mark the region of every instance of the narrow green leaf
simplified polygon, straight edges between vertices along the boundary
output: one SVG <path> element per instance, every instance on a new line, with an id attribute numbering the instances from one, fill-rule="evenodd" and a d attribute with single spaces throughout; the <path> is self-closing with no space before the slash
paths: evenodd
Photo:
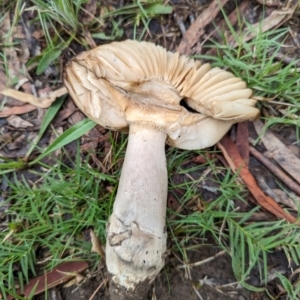
<path id="1" fill-rule="evenodd" d="M 106 40 L 113 40 L 115 37 L 113 35 L 109 35 L 109 36 L 102 32 L 103 33 L 96 33 L 92 34 L 92 37 L 97 39 Z"/>
<path id="2" fill-rule="evenodd" d="M 292 258 L 297 265 L 299 265 L 300 252 L 299 243 L 296 243 L 296 245 L 292 244 L 291 243 L 288 247 L 290 252 L 290 254 L 292 257 Z"/>
<path id="3" fill-rule="evenodd" d="M 283 286 L 287 293 L 288 293 L 289 297 L 292 297 L 294 293 L 293 292 L 293 287 L 291 283 L 288 279 L 289 278 L 287 278 L 278 272 L 276 272 L 277 277 L 279 278 Z M 291 300 L 296 298 L 290 298 Z"/>
<path id="4" fill-rule="evenodd" d="M 30 295 L 29 293 L 28 298 L 29 300 L 33 298 L 36 290 L 38 286 L 39 282 L 36 282 L 36 283 L 30 292 Z M 49 297 L 45 298 L 48 299 L 48 298 Z M 47 289 L 46 290 L 47 292 Z"/>
<path id="5" fill-rule="evenodd" d="M 45 53 L 43 55 L 41 59 L 37 68 L 36 74 L 39 75 L 41 75 L 46 69 L 49 65 L 51 63 L 54 61 L 61 55 L 62 51 L 61 49 L 53 48 L 55 49 L 51 49 Z"/>
<path id="6" fill-rule="evenodd" d="M 24 279 L 23 274 L 20 270 L 18 273 L 18 278 L 20 286 L 20 289 L 22 293 L 24 290 Z"/>
<path id="7" fill-rule="evenodd" d="M 28 266 L 28 257 L 25 253 L 24 256 L 20 259 L 20 263 L 22 271 L 27 283 L 29 282 Z"/>
<path id="8" fill-rule="evenodd" d="M 167 14 L 171 14 L 172 12 L 172 6 L 165 5 L 159 4 L 155 4 L 153 5 L 152 5 L 148 8 L 146 8 L 146 12 L 151 15 L 156 15 Z"/>
<path id="9" fill-rule="evenodd" d="M 25 165 L 25 163 L 21 161 L 17 161 L 19 162 L 2 163 L 0 165 L 0 169 L 4 170 L 7 169 L 19 169 L 24 167 Z"/>
<path id="10" fill-rule="evenodd" d="M 253 286 L 249 284 L 244 281 L 241 281 L 240 284 L 247 289 L 254 292 L 263 292 L 266 290 L 263 288 L 261 288 Z"/>
<path id="11" fill-rule="evenodd" d="M 96 123 L 88 119 L 84 119 L 84 120 L 74 125 L 70 128 L 67 130 L 60 136 L 47 148 L 45 150 L 38 158 L 33 161 L 29 163 L 30 166 L 40 161 L 40 160 L 48 155 L 54 151 L 61 148 L 79 138 L 94 127 Z"/>
<path id="12" fill-rule="evenodd" d="M 64 96 L 58 98 L 48 109 L 45 115 L 37 137 L 34 142 L 31 146 L 26 154 L 26 158 L 28 158 L 35 147 L 42 137 L 49 125 L 52 121 L 61 107 L 64 102 L 65 101 L 66 95 L 62 95 Z"/>

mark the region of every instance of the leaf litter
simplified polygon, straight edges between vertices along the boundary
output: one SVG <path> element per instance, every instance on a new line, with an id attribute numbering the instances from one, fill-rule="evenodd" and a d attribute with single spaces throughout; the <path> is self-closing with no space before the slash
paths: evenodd
<path id="1" fill-rule="evenodd" d="M 28 162 L 35 162 L 40 156 L 47 160 L 46 154 L 56 150 L 55 158 L 64 154 L 58 149 L 66 143 L 56 142 L 57 134 L 61 136 L 69 127 L 83 121 L 85 117 L 80 113 L 69 98 L 60 109 L 51 115 L 47 127 L 42 130 L 39 124 L 43 124 L 44 114 L 40 108 L 49 110 L 55 99 L 67 93 L 60 80 L 55 80 L 51 77 L 54 73 L 51 65 L 55 60 L 46 60 L 29 64 L 30 59 L 43 53 L 47 33 L 39 26 L 31 27 L 28 21 L 33 16 L 27 12 L 23 15 L 23 22 L 17 23 L 8 12 L 1 21 L 0 30 L 1 41 L 6 62 L 0 66 L 1 136 L 2 134 L 0 153 L 6 164 L 6 159 L 24 159 Z M 199 1 L 203 4 L 196 3 L 171 1 L 172 15 L 152 19 L 148 29 L 144 33 L 143 39 L 159 43 L 171 50 L 186 54 L 194 54 L 209 55 L 218 53 L 216 48 L 207 48 L 206 44 L 213 39 L 217 42 L 223 42 L 224 35 L 220 34 L 222 27 L 226 41 L 233 49 L 241 47 L 240 40 L 244 43 L 253 39 L 259 34 L 284 25 L 289 26 L 289 34 L 282 37 L 282 47 L 274 55 L 278 61 L 287 64 L 295 60 L 295 69 L 298 65 L 299 56 L 299 24 L 295 21 L 299 15 L 299 7 L 297 1 L 278 1 L 274 0 L 262 1 L 238 1 L 237 6 L 232 8 L 227 0 L 219 2 L 215 1 Z M 210 152 L 194 155 L 182 165 L 186 167 L 209 163 L 212 159 L 217 163 L 228 163 L 234 172 L 239 174 L 258 203 L 277 217 L 293 222 L 299 199 L 290 192 L 281 189 L 269 187 L 269 181 L 254 176 L 250 173 L 252 157 L 262 156 L 269 161 L 259 159 L 263 164 L 274 165 L 277 171 L 272 167 L 268 167 L 276 178 L 299 196 L 299 159 L 289 149 L 287 145 L 279 140 L 268 128 L 264 128 L 262 123 L 254 123 L 259 137 L 267 151 L 264 154 L 260 143 L 257 148 L 249 147 L 247 126 L 240 124 L 236 129 L 236 138 L 232 129 L 231 134 L 235 143 L 227 136 L 219 144 L 224 156 Z M 187 207 L 192 207 L 197 210 L 205 209 L 206 205 L 220 194 L 214 183 L 215 177 L 211 175 L 211 180 L 207 180 L 205 184 L 199 184 L 199 196 L 191 199 L 189 206 L 181 204 L 186 192 L 182 187 L 170 192 L 168 206 L 187 214 L 191 212 Z M 93 128 L 82 136 L 80 148 L 83 152 L 94 151 L 104 144 L 106 154 L 111 153 L 112 147 L 108 133 L 88 123 L 85 128 Z M 110 37 L 115 38 L 121 31 L 117 33 L 105 23 L 107 19 L 97 20 L 99 9 L 96 1 L 91 0 L 83 7 L 80 22 L 87 24 L 96 20 L 97 27 L 103 29 L 105 38 Z M 38 279 L 32 279 L 24 290 L 30 294 L 36 288 L 36 294 L 54 286 L 47 278 L 53 276 L 55 285 L 59 283 L 62 274 L 55 273 L 56 266 L 51 272 L 47 272 Z M 173 290 L 169 292 L 156 285 L 153 295 L 158 294 L 160 299 L 182 299 L 175 287 L 190 284 L 178 279 L 182 275 L 175 268 L 170 271 Z M 224 259 L 230 265 L 230 258 L 221 258 L 207 250 L 207 257 L 191 255 L 186 263 L 196 265 L 198 261 L 209 260 L 213 269 L 218 268 L 219 260 Z M 143 34 L 142 26 L 133 27 L 135 22 L 121 16 L 118 21 L 123 23 L 124 38 L 133 38 L 135 30 Z M 83 32 L 85 43 L 91 48 L 107 41 L 98 39 L 91 26 Z M 214 289 L 203 281 L 204 289 L 191 288 L 190 293 L 196 297 L 215 295 Z M 192 268 L 193 275 L 189 275 L 190 281 L 207 275 L 218 281 L 215 274 L 208 269 L 203 273 Z M 80 46 L 72 45 L 71 54 L 64 50 L 54 50 L 57 56 L 65 55 L 69 58 L 84 49 Z M 275 108 L 265 107 L 263 111 L 280 114 L 282 110 L 280 98 Z M 100 10 L 100 17 L 116 8 L 116 3 L 111 3 Z M 110 169 L 92 153 L 94 164 L 106 171 Z M 75 263 L 75 266 L 65 272 L 81 272 L 80 263 Z M 180 185 L 184 183 L 183 175 L 174 176 L 175 183 Z M 94 236 L 91 240 L 100 254 L 99 242 Z M 179 266 L 176 256 L 169 258 L 172 266 Z M 285 210 L 271 198 L 271 193 L 284 207 L 289 207 L 290 211 Z M 190 171 L 188 176 L 194 179 L 201 174 Z M 287 274 L 289 268 L 282 262 L 283 274 Z M 30 135 L 27 131 L 31 126 L 36 130 Z M 72 153 L 76 153 L 75 144 L 71 144 Z M 65 274 L 62 280 L 66 282 L 70 278 Z M 119 9 L 126 4 L 117 2 Z M 157 282 L 161 284 L 165 280 L 160 277 Z M 63 63 L 58 68 L 61 75 Z M 241 24 L 241 16 L 246 16 Z M 233 275 L 227 279 L 234 281 Z M 194 10 L 190 9 L 191 5 L 196 6 Z M 250 29 L 244 24 L 251 24 Z M 184 33 L 182 37 L 179 26 Z M 35 74 L 35 66 L 39 66 Z M 30 168 L 36 168 L 33 163 Z M 43 284 L 37 286 L 37 281 Z M 263 299 L 262 293 L 258 299 Z M 190 290 L 187 286 L 185 292 Z M 234 28 L 235 34 L 230 28 Z M 111 162 L 111 158 L 105 161 Z M 245 294 L 246 300 L 249 295 Z M 108 190 L 112 191 L 109 185 Z"/>

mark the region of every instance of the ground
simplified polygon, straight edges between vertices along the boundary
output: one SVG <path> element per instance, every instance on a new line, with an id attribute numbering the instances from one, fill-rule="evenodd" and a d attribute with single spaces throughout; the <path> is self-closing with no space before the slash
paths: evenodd
<path id="1" fill-rule="evenodd" d="M 145 40 L 224 69 L 243 79 L 251 89 L 261 114 L 259 119 L 234 125 L 229 132 L 216 146 L 204 150 L 185 151 L 166 146 L 167 165 L 169 178 L 167 212 L 168 249 L 166 255 L 166 263 L 149 292 L 148 299 L 204 299 L 295 299 L 299 299 L 300 292 L 299 283 L 300 248 L 297 218 L 300 199 L 300 179 L 299 120 L 300 98 L 299 78 L 300 56 L 300 8 L 297 0 L 277 0 L 123 1 L 96 1 L 22 0 L 1 2 L 3 16 L 0 21 L 0 232 L 2 265 L 0 269 L 0 295 L 5 299 L 50 299 L 109 299 L 109 282 L 104 260 L 106 221 L 111 213 L 126 149 L 127 134 L 109 131 L 87 119 L 68 95 L 63 80 L 65 67 L 74 56 L 82 52 L 110 42 L 128 39 Z"/>

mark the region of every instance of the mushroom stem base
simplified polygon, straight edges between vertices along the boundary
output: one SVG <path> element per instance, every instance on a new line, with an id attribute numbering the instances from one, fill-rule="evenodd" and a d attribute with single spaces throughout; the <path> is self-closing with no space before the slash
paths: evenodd
<path id="1" fill-rule="evenodd" d="M 111 275 L 111 297 L 116 292 L 120 300 L 123 293 L 127 293 L 126 299 L 130 299 L 129 294 L 135 295 L 133 299 L 145 299 L 145 295 L 139 295 L 139 290 L 144 294 L 150 289 L 150 284 L 158 274 L 164 265 L 167 235 L 165 226 L 167 191 L 167 173 L 165 153 L 165 146 L 166 134 L 159 131 L 153 127 L 146 125 L 131 124 L 127 149 L 122 172 L 112 214 L 107 227 L 106 262 L 108 270 Z"/>

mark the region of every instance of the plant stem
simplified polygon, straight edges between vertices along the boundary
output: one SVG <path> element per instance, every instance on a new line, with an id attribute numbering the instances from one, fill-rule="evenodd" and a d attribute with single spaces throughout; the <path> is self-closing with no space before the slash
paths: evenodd
<path id="1" fill-rule="evenodd" d="M 140 124 L 132 124 L 130 128 L 128 144 L 121 176 L 112 214 L 110 218 L 107 230 L 108 239 L 106 249 L 106 259 L 108 271 L 112 275 L 112 279 L 115 284 L 124 287 L 128 290 L 135 290 L 137 285 L 146 281 L 150 281 L 156 277 L 164 264 L 164 254 L 166 250 L 166 230 L 165 226 L 166 216 L 167 184 L 167 172 L 165 152 L 165 146 L 166 134 L 162 132 L 150 125 Z"/>

